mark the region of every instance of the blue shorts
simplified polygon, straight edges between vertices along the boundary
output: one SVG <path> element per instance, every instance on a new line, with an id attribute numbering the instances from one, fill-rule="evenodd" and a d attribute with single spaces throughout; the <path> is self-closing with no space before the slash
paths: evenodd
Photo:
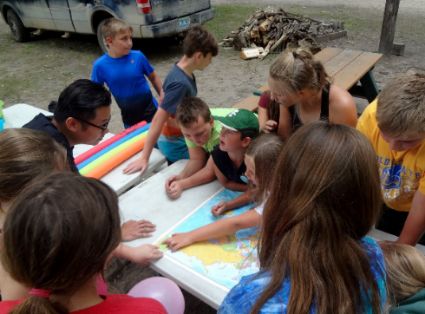
<path id="1" fill-rule="evenodd" d="M 164 155 L 168 161 L 172 163 L 182 159 L 189 159 L 189 154 L 187 146 L 185 140 L 183 136 L 167 136 L 161 135 L 158 140 L 157 144 L 160 150 Z"/>

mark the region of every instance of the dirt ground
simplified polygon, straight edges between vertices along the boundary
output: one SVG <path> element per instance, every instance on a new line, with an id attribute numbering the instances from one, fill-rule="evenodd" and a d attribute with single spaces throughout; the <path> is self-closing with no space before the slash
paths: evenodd
<path id="1" fill-rule="evenodd" d="M 6 106 L 18 103 L 28 103 L 45 109 L 50 101 L 56 99 L 63 88 L 75 79 L 89 77 L 92 63 L 101 54 L 94 36 L 72 35 L 67 39 L 61 38 L 59 34 L 48 34 L 27 43 L 14 43 L 7 26 L 0 18 L 0 98 L 5 101 Z M 276 55 L 271 55 L 263 61 L 257 60 L 244 61 L 239 58 L 238 53 L 231 49 L 221 49 L 219 54 L 205 71 L 196 73 L 199 94 L 211 107 L 228 107 L 237 101 L 248 96 L 255 89 L 266 81 L 268 68 Z M 359 6 L 367 1 L 360 1 L 358 6 L 349 7 L 339 4 L 344 1 L 333 0 L 337 3 L 332 6 L 310 6 L 311 1 L 301 1 L 309 5 L 293 5 L 290 1 L 269 1 L 283 3 L 285 9 L 317 18 L 338 19 L 345 21 L 349 37 L 326 43 L 322 46 L 333 46 L 371 51 L 377 51 L 383 9 L 377 6 L 384 1 L 377 1 L 371 9 Z M 382 86 L 393 75 L 404 72 L 412 68 L 425 69 L 425 36 L 423 32 L 425 23 L 423 6 L 418 4 L 418 12 L 410 6 L 406 9 L 401 8 L 398 19 L 396 41 L 406 43 L 405 57 L 392 56 L 384 57 L 376 66 L 374 73 L 378 86 Z M 135 49 L 141 49 L 147 56 L 161 78 L 164 79 L 172 64 L 177 61 L 180 55 L 180 48 L 168 40 L 140 40 L 135 43 Z M 122 127 L 118 110 L 114 107 L 111 132 L 119 132 Z M 213 4 L 218 3 L 254 3 L 254 1 L 233 1 L 213 0 Z M 262 1 L 262 5 L 266 5 L 268 1 Z"/>
<path id="2" fill-rule="evenodd" d="M 50 101 L 56 99 L 63 88 L 77 78 L 89 78 L 92 62 L 101 54 L 94 36 L 72 35 L 66 39 L 57 34 L 49 34 L 28 43 L 22 44 L 14 42 L 4 21 L 0 19 L 0 99 L 4 100 L 7 106 L 18 103 L 27 103 L 45 109 Z M 275 56 L 271 55 L 263 61 L 258 60 L 242 61 L 237 52 L 231 49 L 221 49 L 219 54 L 205 71 L 196 73 L 198 88 L 198 95 L 213 107 L 228 107 L 237 101 L 250 95 L 253 90 L 265 83 L 269 66 Z M 345 21 L 349 37 L 322 44 L 325 46 L 331 46 L 372 51 L 376 51 L 378 46 L 384 1 L 362 1 L 355 2 L 350 6 L 345 6 L 346 1 L 299 1 L 297 5 L 292 1 L 261 1 L 262 6 L 272 2 L 283 4 L 285 9 L 317 18 L 331 18 Z M 374 73 L 378 86 L 382 87 L 390 78 L 399 73 L 412 69 L 421 71 L 425 70 L 425 30 L 424 7 L 421 1 L 408 1 L 408 6 L 404 7 L 403 0 L 398 19 L 396 41 L 407 44 L 404 57 L 386 56 L 377 64 Z M 180 48 L 168 40 L 143 40 L 136 42 L 135 48 L 140 49 L 145 53 L 161 78 L 164 79 L 172 64 L 177 61 L 180 55 Z M 109 270 L 109 276 L 114 289 L 118 291 L 126 291 L 144 276 L 150 275 L 149 270 L 141 274 L 140 267 L 121 261 L 115 261 L 114 267 Z M 211 313 L 212 309 L 188 296 L 187 303 L 187 313 Z M 114 105 L 111 132 L 119 132 L 122 128 L 118 110 Z M 212 0 L 213 4 L 242 3 L 258 5 L 258 1 L 232 1 Z"/>

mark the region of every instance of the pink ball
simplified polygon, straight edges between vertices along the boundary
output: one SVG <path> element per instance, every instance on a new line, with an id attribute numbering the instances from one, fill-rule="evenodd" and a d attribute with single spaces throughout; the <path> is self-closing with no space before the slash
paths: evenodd
<path id="1" fill-rule="evenodd" d="M 171 280 L 163 277 L 151 277 L 140 282 L 133 287 L 127 294 L 133 297 L 140 297 L 151 298 L 156 300 L 161 303 L 169 314 L 183 314 L 185 307 L 185 301 L 182 292 L 178 286 Z"/>

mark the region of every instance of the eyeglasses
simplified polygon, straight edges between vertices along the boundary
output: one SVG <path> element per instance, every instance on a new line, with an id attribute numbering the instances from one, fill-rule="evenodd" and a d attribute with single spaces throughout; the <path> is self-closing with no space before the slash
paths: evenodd
<path id="1" fill-rule="evenodd" d="M 97 128 L 103 131 L 106 131 L 108 128 L 109 122 L 110 124 L 110 119 L 106 122 L 101 125 L 97 125 L 85 120 L 86 119 L 82 119 L 80 118 L 74 117 L 75 119 L 80 121 L 89 125 Z"/>

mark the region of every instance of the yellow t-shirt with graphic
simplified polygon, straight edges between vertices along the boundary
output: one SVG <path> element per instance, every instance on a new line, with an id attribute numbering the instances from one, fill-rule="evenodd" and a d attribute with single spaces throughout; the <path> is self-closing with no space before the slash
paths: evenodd
<path id="1" fill-rule="evenodd" d="M 377 155 L 381 185 L 384 200 L 387 206 L 395 210 L 408 212 L 410 210 L 414 194 L 418 190 L 425 195 L 425 141 L 418 146 L 412 149 L 404 151 L 394 151 L 389 148 L 389 144 L 382 137 L 376 121 L 377 100 L 374 100 L 364 111 L 357 123 L 357 129 L 365 135 L 370 141 Z"/>

